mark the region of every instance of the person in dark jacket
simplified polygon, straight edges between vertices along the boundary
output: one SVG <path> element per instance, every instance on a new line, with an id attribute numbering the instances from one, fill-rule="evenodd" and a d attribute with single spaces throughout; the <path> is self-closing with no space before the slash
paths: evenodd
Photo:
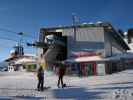
<path id="1" fill-rule="evenodd" d="M 62 64 L 61 63 L 59 67 L 58 65 L 58 84 L 57 85 L 59 89 L 60 85 L 60 81 L 61 83 L 62 89 L 64 87 L 63 78 L 63 77 L 65 74 L 65 66 Z"/>
<path id="2" fill-rule="evenodd" d="M 39 67 L 38 72 L 37 71 L 38 82 L 37 87 L 38 91 L 43 91 L 44 87 L 43 88 L 44 82 L 44 71 L 42 67 Z"/>

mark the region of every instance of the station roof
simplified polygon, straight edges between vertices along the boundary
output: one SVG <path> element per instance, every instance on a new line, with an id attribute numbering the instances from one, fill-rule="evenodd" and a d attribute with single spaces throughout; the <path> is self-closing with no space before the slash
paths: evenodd
<path id="1" fill-rule="evenodd" d="M 106 31 L 111 33 L 113 37 L 117 42 L 120 46 L 121 44 L 121 47 L 125 50 L 130 50 L 130 49 L 128 45 L 124 40 L 120 34 L 119 35 L 118 31 L 115 30 L 111 24 L 107 27 L 106 25 L 104 28 Z"/>
<path id="2" fill-rule="evenodd" d="M 43 28 L 39 29 L 43 31 L 44 30 L 50 30 L 63 29 L 67 29 L 75 27 L 78 28 L 82 28 L 95 27 L 103 27 L 99 24 L 79 24 L 81 25 L 77 25 L 63 26 L 51 27 Z"/>
<path id="3" fill-rule="evenodd" d="M 77 28 L 81 28 L 96 27 L 103 27 L 105 31 L 107 31 L 111 33 L 112 33 L 112 35 L 115 39 L 117 42 L 118 43 L 119 43 L 124 50 L 130 50 L 129 46 L 127 44 L 122 37 L 113 27 L 109 22 L 103 22 L 105 23 L 101 23 L 91 24 L 93 23 L 89 24 L 90 23 L 86 24 L 75 25 L 65 26 L 52 27 L 48 28 L 42 28 L 41 27 L 40 32 L 44 33 L 42 32 L 47 31 L 61 29 L 67 29 L 76 27 Z"/>

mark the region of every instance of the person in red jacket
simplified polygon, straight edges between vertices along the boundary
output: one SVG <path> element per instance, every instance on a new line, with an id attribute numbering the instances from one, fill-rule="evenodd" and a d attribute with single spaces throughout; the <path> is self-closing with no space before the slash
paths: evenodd
<path id="1" fill-rule="evenodd" d="M 65 69 L 66 71 L 64 64 L 60 64 L 58 67 L 58 84 L 57 85 L 59 89 L 60 85 L 60 81 L 61 83 L 62 88 L 64 88 L 63 77 L 65 74 Z"/>

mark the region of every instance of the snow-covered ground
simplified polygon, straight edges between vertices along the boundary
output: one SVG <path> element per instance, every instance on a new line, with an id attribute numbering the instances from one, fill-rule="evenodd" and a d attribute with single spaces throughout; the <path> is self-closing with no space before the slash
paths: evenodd
<path id="1" fill-rule="evenodd" d="M 62 100 L 66 99 L 73 100 L 117 100 L 133 100 L 133 70 L 128 70 L 121 72 L 110 75 L 102 76 L 96 76 L 84 77 L 66 76 L 64 78 L 64 82 L 69 86 L 63 89 L 61 88 L 57 88 L 57 76 L 54 75 L 49 73 L 46 73 L 45 78 L 45 86 L 50 86 L 51 88 L 42 92 L 39 92 L 34 89 L 36 89 L 37 79 L 33 73 L 17 72 L 18 73 L 11 72 L 10 74 L 8 73 L 0 73 L 0 100 L 45 100 L 58 100 L 56 99 Z"/>

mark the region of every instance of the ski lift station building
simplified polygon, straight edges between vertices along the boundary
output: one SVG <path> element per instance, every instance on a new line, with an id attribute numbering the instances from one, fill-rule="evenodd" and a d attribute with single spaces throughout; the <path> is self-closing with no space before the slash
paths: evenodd
<path id="1" fill-rule="evenodd" d="M 91 23 L 86 24 L 88 23 L 84 24 L 71 26 L 63 26 L 47 28 L 41 28 L 40 31 L 39 38 L 39 42 L 44 44 L 46 45 L 40 48 L 39 47 L 38 53 L 41 57 L 43 54 L 43 56 L 46 61 L 48 66 L 52 66 L 55 62 L 62 61 L 64 61 L 69 66 L 68 69 L 68 73 L 79 73 L 85 76 L 92 75 L 101 75 L 110 74 L 114 72 L 120 71 L 126 68 L 126 58 L 121 57 L 123 56 L 117 56 L 120 55 L 126 54 L 126 51 L 130 49 L 121 36 L 118 31 L 116 31 L 110 23 L 97 23 L 95 24 Z"/>

